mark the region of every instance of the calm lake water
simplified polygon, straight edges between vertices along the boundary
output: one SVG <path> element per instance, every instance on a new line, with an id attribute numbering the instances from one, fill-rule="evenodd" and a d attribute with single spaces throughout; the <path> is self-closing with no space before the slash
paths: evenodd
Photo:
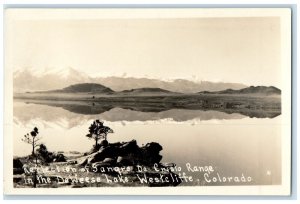
<path id="1" fill-rule="evenodd" d="M 104 119 L 104 124 L 112 128 L 115 133 L 107 135 L 109 142 L 128 141 L 135 139 L 139 145 L 157 141 L 164 149 L 160 152 L 163 157 L 162 162 L 174 163 L 188 174 L 193 175 L 194 181 L 190 184 L 181 184 L 185 185 L 231 185 L 244 183 L 231 183 L 218 181 L 209 183 L 205 182 L 203 173 L 188 171 L 185 164 L 189 163 L 193 166 L 212 166 L 214 170 L 210 177 L 221 177 L 240 176 L 251 177 L 252 181 L 247 184 L 281 184 L 281 115 L 274 118 L 251 118 L 238 114 L 230 114 L 214 111 L 188 110 L 170 110 L 157 113 L 153 112 L 141 112 L 116 108 L 97 114 L 81 114 L 59 107 L 14 101 L 14 156 L 23 156 L 31 153 L 31 146 L 21 141 L 22 137 L 36 126 L 39 128 L 43 143 L 47 146 L 49 151 L 74 151 L 85 152 L 91 149 L 94 142 L 86 137 L 90 123 L 96 119 Z"/>

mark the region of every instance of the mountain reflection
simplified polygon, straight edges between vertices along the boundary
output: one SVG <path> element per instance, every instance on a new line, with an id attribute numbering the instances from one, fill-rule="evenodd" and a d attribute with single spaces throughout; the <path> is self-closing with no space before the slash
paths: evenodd
<path id="1" fill-rule="evenodd" d="M 247 117 L 238 113 L 230 113 L 232 114 L 211 110 L 203 111 L 205 110 L 196 110 L 176 109 L 166 110 L 158 112 L 145 112 L 115 107 L 105 106 L 107 107 L 79 104 L 65 104 L 53 103 L 43 104 L 28 102 L 14 101 L 14 117 L 15 123 L 20 123 L 24 125 L 28 124 L 31 121 L 37 120 L 46 122 L 61 123 L 66 120 L 69 128 L 82 124 L 89 120 L 93 120 L 96 115 L 103 120 L 112 122 L 125 121 L 131 122 L 136 121 L 146 122 L 147 121 L 170 120 L 177 122 L 180 122 L 194 120 L 211 120 L 216 119 L 220 120 L 227 119 L 241 119 Z"/>

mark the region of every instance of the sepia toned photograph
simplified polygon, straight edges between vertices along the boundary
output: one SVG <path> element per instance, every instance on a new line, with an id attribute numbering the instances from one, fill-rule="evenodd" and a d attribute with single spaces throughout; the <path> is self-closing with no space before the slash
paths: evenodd
<path id="1" fill-rule="evenodd" d="M 129 9 L 52 9 L 6 8 L 4 21 L 5 43 L 5 170 L 4 187 L 7 194 L 95 194 L 131 194 L 162 195 L 166 194 L 223 195 L 290 195 L 291 141 L 291 14 L 289 9 L 280 8 L 274 9 Z"/>

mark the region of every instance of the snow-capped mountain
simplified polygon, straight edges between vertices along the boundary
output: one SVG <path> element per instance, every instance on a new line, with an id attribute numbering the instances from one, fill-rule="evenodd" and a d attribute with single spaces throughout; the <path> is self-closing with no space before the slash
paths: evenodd
<path id="1" fill-rule="evenodd" d="M 158 88 L 169 91 L 173 92 L 184 93 L 193 93 L 210 90 L 211 91 L 219 91 L 227 89 L 232 89 L 237 90 L 242 88 L 246 88 L 247 86 L 242 84 L 236 83 L 212 82 L 206 81 L 202 81 L 198 82 L 192 81 L 185 79 L 175 79 L 171 81 L 165 81 L 157 79 L 141 78 L 127 77 L 129 78 L 115 77 L 100 77 L 94 79 L 94 82 L 103 85 L 112 89 L 115 91 L 120 91 L 133 89 L 148 88 Z"/>
<path id="2" fill-rule="evenodd" d="M 38 70 L 30 68 L 22 68 L 14 72 L 14 92 L 39 91 L 44 91 L 62 89 L 71 85 L 82 83 L 97 83 L 110 88 L 115 91 L 119 91 L 142 88 L 158 88 L 174 92 L 189 93 L 194 93 L 204 91 L 219 91 L 227 89 L 241 89 L 247 87 L 246 85 L 235 83 L 214 82 L 204 81 L 193 81 L 185 79 L 176 79 L 165 81 L 167 80 L 145 78 L 125 77 L 118 77 L 114 76 L 110 77 L 92 77 L 82 72 L 70 67 L 65 68 L 47 68 Z"/>
<path id="3" fill-rule="evenodd" d="M 35 91 L 43 91 L 47 90 L 60 89 L 65 87 L 71 85 L 84 82 L 88 82 L 92 81 L 91 77 L 84 73 L 76 70 L 70 67 L 65 68 L 49 68 L 37 70 L 30 68 L 26 68 L 20 69 L 14 72 L 14 92 Z"/>
<path id="4" fill-rule="evenodd" d="M 57 68 L 45 69 L 42 75 L 59 75 L 59 76 L 64 78 L 67 79 L 71 77 L 77 77 L 79 79 L 86 79 L 90 77 L 86 74 L 82 72 L 77 71 L 77 70 L 70 67 L 66 67 L 68 68 Z"/>

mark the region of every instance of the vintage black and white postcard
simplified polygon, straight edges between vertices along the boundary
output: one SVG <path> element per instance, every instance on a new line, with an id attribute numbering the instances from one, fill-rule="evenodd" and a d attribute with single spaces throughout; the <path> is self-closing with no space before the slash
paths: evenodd
<path id="1" fill-rule="evenodd" d="M 245 8 L 225 9 L 176 8 L 95 9 L 7 8 L 5 12 L 4 26 L 5 38 L 5 166 L 4 189 L 6 194 L 29 194 L 34 195 L 47 194 L 100 195 L 104 194 L 153 195 L 290 195 L 291 143 L 291 10 L 284 8 L 265 8 L 255 9 Z"/>

